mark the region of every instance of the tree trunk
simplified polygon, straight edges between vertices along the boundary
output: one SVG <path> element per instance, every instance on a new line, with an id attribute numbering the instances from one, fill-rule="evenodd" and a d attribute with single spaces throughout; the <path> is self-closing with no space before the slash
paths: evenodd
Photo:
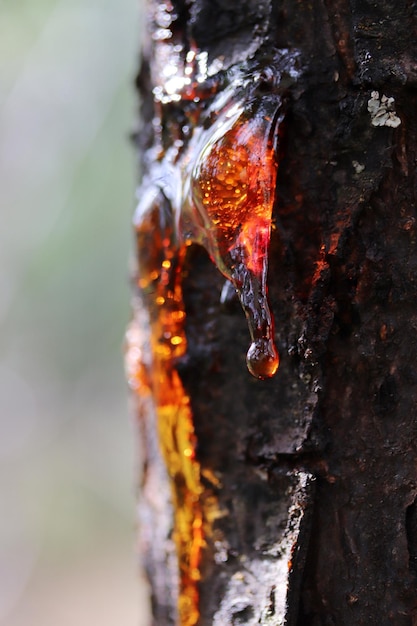
<path id="1" fill-rule="evenodd" d="M 152 587 L 154 625 L 288 624 L 292 626 L 417 625 L 417 469 L 415 408 L 417 404 L 416 154 L 417 150 L 417 4 L 406 0 L 316 0 L 150 1 L 139 86 L 142 98 L 142 124 L 138 140 L 144 172 L 135 221 L 138 242 L 133 321 L 128 333 L 128 373 L 135 394 L 145 464 L 140 504 L 142 553 Z"/>

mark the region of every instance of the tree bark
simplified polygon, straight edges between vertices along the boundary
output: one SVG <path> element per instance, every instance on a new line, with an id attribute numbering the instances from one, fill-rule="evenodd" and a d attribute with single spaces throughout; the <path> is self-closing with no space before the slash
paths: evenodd
<path id="1" fill-rule="evenodd" d="M 417 625 L 417 419 L 417 281 L 416 216 L 417 102 L 417 4 L 407 0 L 311 0 L 221 1 L 148 0 L 147 29 L 138 84 L 142 99 L 142 126 L 137 138 L 144 173 L 136 222 L 139 246 L 135 274 L 134 319 L 128 333 L 128 377 L 134 390 L 145 461 L 140 507 L 142 551 L 152 590 L 154 625 L 288 624 L 292 626 Z M 223 288 L 225 279 L 215 266 L 208 238 L 215 231 L 205 223 L 204 239 L 177 252 L 175 217 L 178 188 L 199 132 L 205 133 L 223 111 L 217 103 L 225 92 L 249 110 L 247 125 L 265 109 L 251 104 L 266 99 L 265 91 L 274 98 L 280 115 L 275 148 L 278 163 L 268 260 L 269 305 L 275 320 L 274 338 L 282 360 L 275 376 L 259 381 L 249 375 L 244 362 L 250 335 L 239 301 Z M 184 327 L 169 325 L 169 337 L 184 337 L 184 349 L 159 357 L 156 333 L 165 329 L 154 299 L 162 294 L 163 270 L 152 280 L 150 273 L 165 262 L 174 266 L 171 315 L 185 310 Z M 261 76 L 255 89 L 246 76 Z M 168 387 L 171 400 L 162 400 Z"/>

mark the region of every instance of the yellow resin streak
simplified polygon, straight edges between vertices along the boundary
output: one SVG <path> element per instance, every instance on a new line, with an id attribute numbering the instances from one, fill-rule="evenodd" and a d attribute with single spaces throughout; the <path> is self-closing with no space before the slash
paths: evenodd
<path id="1" fill-rule="evenodd" d="M 181 258 L 185 251 L 174 259 L 170 229 L 160 230 L 159 217 L 155 206 L 146 211 L 137 227 L 139 265 L 137 281 L 142 302 L 149 314 L 150 329 L 151 369 L 148 376 L 143 375 L 144 366 L 139 351 L 131 385 L 143 394 L 142 380 L 148 379 L 156 410 L 160 445 L 171 482 L 174 514 L 173 538 L 176 544 L 179 566 L 179 595 L 178 610 L 180 626 L 194 626 L 199 621 L 199 599 L 197 583 L 200 578 L 200 558 L 203 545 L 203 517 L 200 499 L 202 491 L 200 480 L 200 467 L 195 458 L 195 437 L 190 403 L 175 366 L 175 361 L 186 352 L 186 340 L 184 330 L 184 320 L 185 316 L 180 281 Z"/>
<path id="2" fill-rule="evenodd" d="M 181 295 L 168 292 L 164 297 L 170 301 L 169 313 L 161 303 L 161 313 L 153 328 L 151 342 L 154 359 L 153 366 L 154 388 L 157 411 L 159 437 L 166 464 L 173 485 L 174 523 L 174 533 L 173 537 L 177 547 L 180 574 L 179 619 L 181 625 L 190 626 L 197 624 L 199 614 L 197 582 L 200 578 L 200 556 L 203 543 L 203 523 L 200 497 L 202 490 L 200 479 L 200 467 L 195 458 L 195 439 L 192 414 L 189 400 L 174 364 L 174 359 L 185 353 L 186 341 L 182 323 L 184 318 Z"/>

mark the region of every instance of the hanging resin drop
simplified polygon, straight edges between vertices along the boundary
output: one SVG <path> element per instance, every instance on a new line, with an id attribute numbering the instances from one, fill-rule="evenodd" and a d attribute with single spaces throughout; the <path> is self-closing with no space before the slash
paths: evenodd
<path id="1" fill-rule="evenodd" d="M 228 103 L 218 114 L 215 123 L 200 136 L 198 146 L 190 146 L 197 153 L 192 165 L 188 170 L 189 179 L 186 185 L 189 197 L 185 199 L 181 221 L 182 233 L 191 233 L 190 238 L 204 245 L 216 265 L 235 288 L 246 316 L 252 342 L 247 354 L 248 370 L 257 378 L 269 378 L 275 374 L 279 365 L 279 359 L 273 338 L 274 331 L 272 318 L 267 299 L 267 284 L 268 256 L 277 169 L 276 148 L 277 130 L 281 101 L 275 96 L 247 102 L 241 101 Z"/>

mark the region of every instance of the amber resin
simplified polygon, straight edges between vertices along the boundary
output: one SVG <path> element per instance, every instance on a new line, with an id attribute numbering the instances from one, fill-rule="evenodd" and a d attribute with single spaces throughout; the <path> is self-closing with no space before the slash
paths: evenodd
<path id="1" fill-rule="evenodd" d="M 262 98 L 253 102 L 229 102 L 218 116 L 213 126 L 200 137 L 197 145 L 190 148 L 197 153 L 194 162 L 187 168 L 185 189 L 189 196 L 184 199 L 180 222 L 181 226 L 180 234 L 205 246 L 215 264 L 236 289 L 247 319 L 252 342 L 247 355 L 248 370 L 257 378 L 270 378 L 277 370 L 280 361 L 273 341 L 274 328 L 267 298 L 267 274 L 271 224 L 277 169 L 275 154 L 275 145 L 277 118 L 280 109 L 276 97 L 272 99 Z"/>
<path id="2" fill-rule="evenodd" d="M 194 243 L 204 246 L 215 264 L 236 290 L 246 316 L 252 342 L 247 354 L 247 365 L 253 376 L 262 379 L 274 376 L 280 362 L 273 338 L 273 322 L 267 299 L 268 252 L 277 168 L 276 155 L 277 129 L 282 118 L 280 96 L 272 93 L 257 93 L 257 75 L 255 71 L 248 79 L 240 75 L 213 100 L 185 146 L 181 142 L 165 152 L 158 152 L 139 193 L 139 203 L 135 216 L 137 240 L 137 299 L 140 303 L 139 310 L 146 311 L 149 329 L 148 356 L 132 342 L 128 354 L 129 377 L 131 385 L 138 393 L 152 394 L 156 412 L 161 449 L 171 481 L 174 516 L 173 536 L 177 550 L 180 581 L 178 612 L 180 626 L 194 626 L 199 620 L 199 592 L 201 554 L 214 519 L 219 515 L 215 498 L 205 496 L 200 479 L 201 469 L 196 456 L 196 442 L 190 403 L 176 368 L 177 361 L 186 353 L 185 313 L 182 295 L 182 268 L 188 244 Z M 159 89 L 156 95 L 162 104 L 170 96 Z"/>

